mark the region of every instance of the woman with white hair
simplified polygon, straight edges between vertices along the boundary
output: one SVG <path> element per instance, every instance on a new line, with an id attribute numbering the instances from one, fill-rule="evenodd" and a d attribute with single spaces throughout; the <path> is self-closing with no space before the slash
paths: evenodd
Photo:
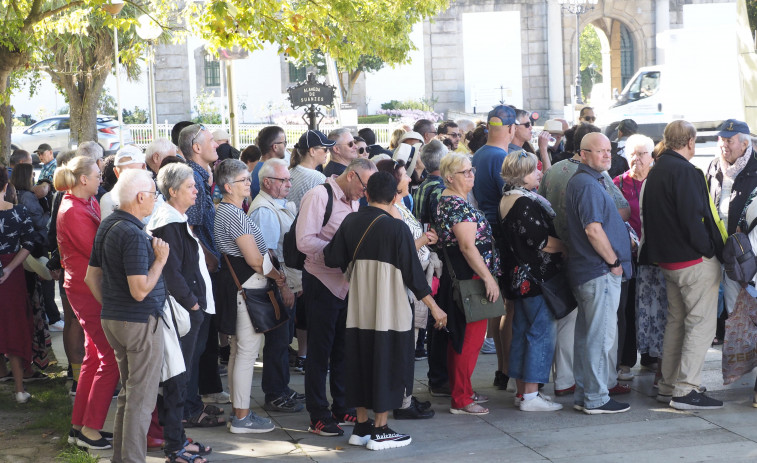
<path id="1" fill-rule="evenodd" d="M 657 363 L 658 374 L 655 380 L 655 386 L 659 375 L 659 360 L 662 356 L 662 346 L 666 322 L 667 302 L 666 284 L 661 269 L 655 265 L 638 265 L 634 278 L 629 279 L 625 317 L 625 341 L 619 346 L 618 359 L 618 380 L 632 380 L 634 376 L 630 369 L 636 364 L 637 349 L 642 356 L 642 365 L 648 366 Z M 640 195 L 645 181 L 654 163 L 653 155 L 654 143 L 652 139 L 640 134 L 633 134 L 626 141 L 624 151 L 630 162 L 630 169 L 612 180 L 630 205 L 631 213 L 628 223 L 637 235 L 641 237 Z M 633 257 L 638 261 L 638 254 Z"/>

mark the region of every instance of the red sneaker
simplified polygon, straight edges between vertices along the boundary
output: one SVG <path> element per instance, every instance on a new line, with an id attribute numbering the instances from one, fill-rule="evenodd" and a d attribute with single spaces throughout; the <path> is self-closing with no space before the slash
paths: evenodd
<path id="1" fill-rule="evenodd" d="M 575 384 L 568 388 L 562 389 L 555 389 L 555 392 L 554 390 L 556 396 L 565 396 L 571 394 L 573 394 L 575 390 Z"/>
<path id="2" fill-rule="evenodd" d="M 618 395 L 627 394 L 631 392 L 631 387 L 625 384 L 618 383 L 615 387 L 609 389 L 609 395 Z"/>

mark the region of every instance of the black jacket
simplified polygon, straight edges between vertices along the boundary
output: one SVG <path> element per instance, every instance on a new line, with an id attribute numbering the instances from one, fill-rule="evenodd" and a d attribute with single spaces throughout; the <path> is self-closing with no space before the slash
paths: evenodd
<path id="1" fill-rule="evenodd" d="M 157 237 L 169 244 L 170 252 L 163 271 L 163 275 L 167 290 L 181 306 L 188 310 L 199 302 L 200 309 L 205 310 L 207 306 L 205 281 L 202 276 L 199 265 L 205 265 L 204 261 L 200 264 L 197 241 L 189 234 L 186 222 L 174 222 L 152 230 L 153 236 Z"/>
<path id="2" fill-rule="evenodd" d="M 757 186 L 757 152 L 752 150 L 751 157 L 742 171 L 739 173 L 734 181 L 729 201 L 727 231 L 728 235 L 735 233 L 738 222 L 744 210 L 746 201 L 750 194 Z M 720 201 L 724 173 L 720 167 L 719 157 L 716 157 L 710 164 L 706 175 L 710 188 L 710 194 L 717 208 Z"/>
<path id="3" fill-rule="evenodd" d="M 703 173 L 677 152 L 667 149 L 659 158 L 650 172 L 645 183 L 642 201 L 644 245 L 640 257 L 640 263 L 673 263 L 690 261 L 705 257 L 709 258 L 716 256 L 721 257 L 724 241 L 715 221 L 709 202 L 707 185 Z"/>

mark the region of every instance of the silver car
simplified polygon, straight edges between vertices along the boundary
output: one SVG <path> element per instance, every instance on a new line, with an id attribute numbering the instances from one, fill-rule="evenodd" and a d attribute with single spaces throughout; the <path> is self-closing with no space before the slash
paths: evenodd
<path id="1" fill-rule="evenodd" d="M 35 158 L 34 152 L 41 144 L 46 143 L 51 146 L 55 154 L 59 152 L 73 147 L 70 142 L 70 119 L 68 115 L 61 115 L 45 119 L 32 125 L 21 133 L 13 133 L 11 139 L 12 149 L 22 149 L 32 153 Z M 108 116 L 97 116 L 97 126 L 98 142 L 103 148 L 106 155 L 114 153 L 119 149 L 119 127 L 118 120 Z M 129 127 L 123 125 L 123 139 L 125 145 L 133 144 L 133 139 Z"/>

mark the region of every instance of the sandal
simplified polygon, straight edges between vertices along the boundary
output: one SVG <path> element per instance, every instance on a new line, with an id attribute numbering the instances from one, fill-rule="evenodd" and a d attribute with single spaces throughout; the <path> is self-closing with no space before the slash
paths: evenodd
<path id="1" fill-rule="evenodd" d="M 203 409 L 203 413 L 207 413 L 206 414 L 219 416 L 224 414 L 224 409 L 212 404 L 205 404 Z"/>
<path id="2" fill-rule="evenodd" d="M 489 397 L 485 395 L 477 393 L 475 390 L 471 397 L 471 400 L 478 404 L 485 403 L 489 401 Z"/>
<path id="3" fill-rule="evenodd" d="M 473 402 L 462 408 L 450 408 L 450 413 L 454 414 L 483 415 L 488 414 L 489 410 L 474 402 Z"/>
<path id="4" fill-rule="evenodd" d="M 207 463 L 207 459 L 200 455 L 196 455 L 189 453 L 183 449 L 166 455 L 166 463 Z"/>
<path id="5" fill-rule="evenodd" d="M 188 438 L 183 445 L 183 450 L 188 453 L 196 455 L 204 456 L 209 454 L 212 452 L 212 448 L 210 446 L 206 446 L 199 442 L 195 442 Z M 186 448 L 191 445 L 196 445 L 199 450 L 195 451 Z"/>
<path id="6" fill-rule="evenodd" d="M 211 415 L 203 412 L 198 415 L 189 419 L 189 420 L 184 421 L 184 427 L 187 428 L 200 427 L 200 428 L 221 426 L 225 424 L 224 418 L 216 415 Z"/>

